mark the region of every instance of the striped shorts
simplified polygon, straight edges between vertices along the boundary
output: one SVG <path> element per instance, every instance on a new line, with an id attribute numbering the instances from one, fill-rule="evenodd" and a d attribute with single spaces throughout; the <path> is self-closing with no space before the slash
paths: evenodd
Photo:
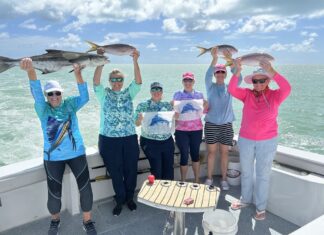
<path id="1" fill-rule="evenodd" d="M 217 125 L 206 121 L 204 129 L 205 135 L 205 139 L 207 144 L 212 144 L 219 143 L 224 145 L 233 146 L 233 141 L 234 133 L 232 123 L 228 123 L 220 125 Z"/>

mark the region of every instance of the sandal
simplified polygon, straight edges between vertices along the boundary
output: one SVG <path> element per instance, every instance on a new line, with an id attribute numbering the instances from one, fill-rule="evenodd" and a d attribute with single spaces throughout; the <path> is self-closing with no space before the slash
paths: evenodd
<path id="1" fill-rule="evenodd" d="M 260 211 L 259 213 L 257 210 L 255 216 L 254 214 L 254 219 L 260 221 L 265 220 L 266 216 L 266 211 Z"/>
<path id="2" fill-rule="evenodd" d="M 243 203 L 243 202 L 239 200 L 234 202 L 231 204 L 231 209 L 234 210 L 239 210 L 241 209 L 249 206 L 249 204 L 245 203 Z"/>

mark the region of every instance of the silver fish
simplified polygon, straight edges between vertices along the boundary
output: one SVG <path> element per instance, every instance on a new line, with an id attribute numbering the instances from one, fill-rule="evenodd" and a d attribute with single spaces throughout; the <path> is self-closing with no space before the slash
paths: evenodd
<path id="1" fill-rule="evenodd" d="M 234 54 L 238 52 L 238 51 L 234 46 L 230 45 L 222 44 L 224 45 L 219 45 L 213 46 L 218 48 L 218 53 L 216 53 L 220 56 L 224 56 L 224 51 L 228 51 L 232 54 Z M 204 54 L 209 51 L 211 51 L 213 47 L 209 48 L 205 48 L 203 47 L 197 46 L 198 49 L 200 49 L 200 54 L 196 57 L 198 57 Z"/>
<path id="2" fill-rule="evenodd" d="M 99 47 L 104 48 L 105 52 L 109 54 L 118 55 L 120 56 L 125 55 L 131 55 L 134 50 L 136 50 L 136 48 L 130 45 L 126 44 L 113 44 L 105 45 L 101 46 L 89 41 L 85 41 L 92 47 L 86 52 L 96 51 Z"/>
<path id="3" fill-rule="evenodd" d="M 252 53 L 248 54 L 238 57 L 238 59 L 241 59 L 241 63 L 242 65 L 253 66 L 259 66 L 260 62 L 264 60 L 270 61 L 274 61 L 275 60 L 274 57 L 266 53 Z M 226 65 L 230 65 L 233 63 L 233 59 L 228 59 Z"/>
<path id="4" fill-rule="evenodd" d="M 106 56 L 92 54 L 66 51 L 48 49 L 46 54 L 38 55 L 29 57 L 33 60 L 33 67 L 38 70 L 42 71 L 42 74 L 46 74 L 58 71 L 64 67 L 71 66 L 75 63 L 79 64 L 84 67 L 89 66 L 97 66 L 102 65 L 109 62 Z M 19 66 L 21 59 L 13 59 L 6 57 L 0 57 L 0 73 L 5 71 L 15 66 Z"/>

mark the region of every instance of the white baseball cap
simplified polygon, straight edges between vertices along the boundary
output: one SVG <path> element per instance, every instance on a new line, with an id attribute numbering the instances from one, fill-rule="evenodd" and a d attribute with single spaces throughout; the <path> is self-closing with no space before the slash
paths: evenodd
<path id="1" fill-rule="evenodd" d="M 60 82 L 58 82 L 54 80 L 51 80 L 47 82 L 44 87 L 44 92 L 47 93 L 54 91 L 58 91 L 63 92 L 63 89 L 59 83 Z"/>

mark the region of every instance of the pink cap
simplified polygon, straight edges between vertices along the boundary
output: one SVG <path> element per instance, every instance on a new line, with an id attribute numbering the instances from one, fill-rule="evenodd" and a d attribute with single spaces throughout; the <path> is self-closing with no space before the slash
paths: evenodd
<path id="1" fill-rule="evenodd" d="M 222 64 L 217 64 L 214 68 L 214 73 L 215 73 L 219 71 L 225 71 L 223 72 L 227 73 L 226 66 Z"/>
<path id="2" fill-rule="evenodd" d="M 187 72 L 183 74 L 182 77 L 184 79 L 190 79 L 195 80 L 194 75 L 194 74 L 190 72 Z"/>

